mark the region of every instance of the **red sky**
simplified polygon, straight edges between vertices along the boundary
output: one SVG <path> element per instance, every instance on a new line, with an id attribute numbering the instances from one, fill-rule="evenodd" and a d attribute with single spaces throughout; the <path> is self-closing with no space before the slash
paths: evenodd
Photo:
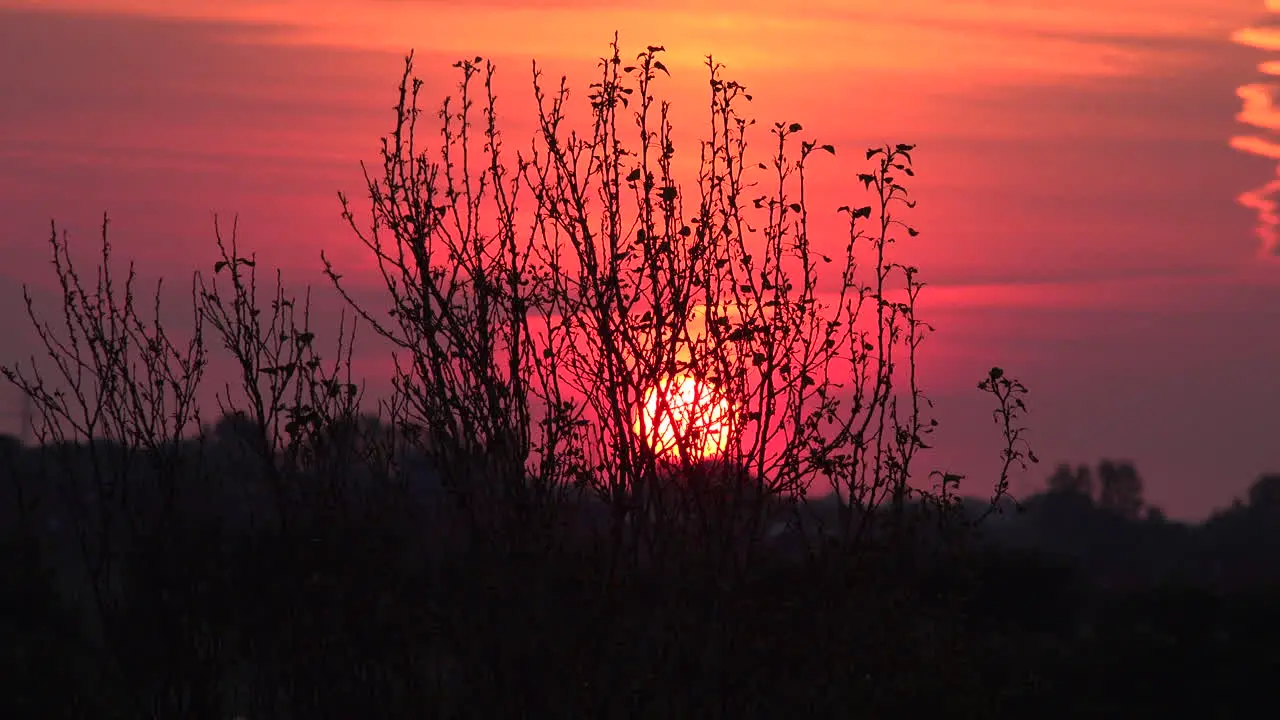
<path id="1" fill-rule="evenodd" d="M 1133 459 L 1147 484 L 1147 497 L 1175 516 L 1198 518 L 1240 494 L 1259 473 L 1280 465 L 1280 263 L 1265 258 L 1268 183 L 1277 178 L 1271 79 L 1258 64 L 1280 56 L 1280 19 L 1259 0 L 896 0 L 815 0 L 780 4 L 761 0 L 275 0 L 0 0 L 0 291 L 5 364 L 31 350 L 20 314 L 20 284 L 48 287 L 47 231 L 53 217 L 89 252 L 101 213 L 110 212 L 118 254 L 134 257 L 145 275 L 181 278 L 213 261 L 211 212 L 240 215 L 241 239 L 294 284 L 320 283 L 320 249 L 352 267 L 361 256 L 338 216 L 337 190 L 361 197 L 360 160 L 375 160 L 405 51 L 415 48 L 427 98 L 442 97 L 452 87 L 451 61 L 478 53 L 497 61 L 507 132 L 518 138 L 528 126 L 530 60 L 582 86 L 616 28 L 629 52 L 663 43 L 675 78 L 666 85 L 680 112 L 702 118 L 703 57 L 710 52 L 751 89 L 759 122 L 794 121 L 841 152 L 817 170 L 815 210 L 852 201 L 860 148 L 884 142 L 916 142 L 917 240 L 908 252 L 932 284 L 924 304 L 938 330 L 924 366 L 945 432 L 932 463 L 980 476 L 995 467 L 998 436 L 973 386 L 991 364 L 1003 365 L 1032 388 L 1032 442 L 1045 463 L 1014 488 L 1037 489 L 1054 462 Z M 16 422 L 16 394 L 0 389 L 0 427 Z M 1253 190 L 1252 209 L 1238 201 Z"/>

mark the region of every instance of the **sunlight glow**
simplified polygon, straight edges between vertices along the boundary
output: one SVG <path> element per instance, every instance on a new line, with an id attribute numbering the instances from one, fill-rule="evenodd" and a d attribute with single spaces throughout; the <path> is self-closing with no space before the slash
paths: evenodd
<path id="1" fill-rule="evenodd" d="M 644 442 L 660 455 L 679 457 L 683 453 L 691 460 L 700 460 L 718 455 L 724 451 L 730 439 L 732 413 L 729 402 L 707 383 L 687 374 L 679 374 L 665 379 L 646 391 L 634 424 L 635 430 Z"/>

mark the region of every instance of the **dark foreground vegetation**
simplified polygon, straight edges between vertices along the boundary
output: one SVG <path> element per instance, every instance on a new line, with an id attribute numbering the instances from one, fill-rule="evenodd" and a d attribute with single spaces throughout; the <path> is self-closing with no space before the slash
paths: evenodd
<path id="1" fill-rule="evenodd" d="M 565 514 L 519 537 L 487 538 L 452 548 L 440 525 L 459 512 L 442 486 L 426 474 L 371 492 L 352 481 L 341 498 L 294 499 L 288 520 L 280 523 L 241 470 L 166 508 L 146 467 L 134 467 L 132 508 L 97 543 L 118 543 L 108 579 L 93 578 L 77 529 L 95 508 L 46 497 L 21 518 L 5 517 L 3 613 L 5 718 L 261 717 L 265 718 L 611 716 L 807 717 L 812 716 L 889 717 L 925 711 L 940 717 L 1243 717 L 1270 702 L 1270 681 L 1277 669 L 1280 507 L 1272 496 L 1280 478 L 1262 479 L 1252 500 L 1196 526 L 1122 515 L 1073 490 L 1046 491 L 987 524 L 986 533 L 964 547 L 865 540 L 856 553 L 815 554 L 780 520 L 740 572 L 727 573 L 700 547 L 660 566 L 626 568 L 592 532 L 607 529 L 608 508 L 599 503 L 565 504 Z M 241 452 L 236 422 L 224 419 L 202 451 L 194 442 L 183 450 L 187 462 L 212 464 Z M 4 441 L 9 486 L 32 488 L 45 452 Z M 814 504 L 810 524 L 837 513 L 831 502 Z M 86 472 L 93 461 L 82 446 L 74 451 Z M 916 525 L 917 537 L 937 538 L 936 530 Z"/>
<path id="2" fill-rule="evenodd" d="M 1244 503 L 1193 528 L 1145 508 L 1134 468 L 1106 462 L 1096 472 L 1059 467 L 1045 492 L 1016 505 L 1007 494 L 1009 476 L 1036 459 L 1021 436 L 1027 389 L 997 367 L 979 383 L 1003 432 L 1003 470 L 983 501 L 958 497 L 959 476 L 917 469 L 935 425 L 915 371 L 917 350 L 931 328 L 916 315 L 920 271 L 893 261 L 892 244 L 918 233 L 897 216 L 907 211 L 912 145 L 871 148 L 857 180 L 872 204 L 841 207 L 849 234 L 811 243 L 804 167 L 837 149 L 802 137 L 800 123 L 775 123 L 763 161 L 746 161 L 749 122 L 736 109 L 751 97 L 710 61 L 711 124 L 694 189 L 676 183 L 667 105 L 655 98 L 661 47 L 624 64 L 615 48 L 584 100 L 585 125 L 571 133 L 571 97 L 535 76 L 539 132 L 528 148 L 510 154 L 497 127 L 488 64 L 460 61 L 461 91 L 439 111 L 440 142 L 417 130 L 419 85 L 407 67 L 393 133 L 383 141 L 383 168 L 365 173 L 372 211 L 365 222 L 343 195 L 344 216 L 374 259 L 386 307 L 361 304 L 369 288 L 325 262 L 326 275 L 357 317 L 397 358 L 393 393 L 368 399 L 352 373 L 352 323 L 321 339 L 305 299 L 260 283 L 257 263 L 219 235 L 213 272 L 193 277 L 191 326 L 175 329 L 135 294 L 132 274 L 114 269 L 104 226 L 101 262 L 92 276 L 77 270 L 64 235 L 50 237 L 63 308 L 29 309 L 44 355 L 2 369 L 31 403 L 30 443 L 2 437 L 0 715 L 18 718 L 824 717 L 1242 717 L 1258 713 L 1276 670 L 1280 479 L 1262 478 Z M 686 375 L 734 409 L 723 451 L 702 457 L 706 428 L 688 422 L 671 452 L 660 452 L 634 411 L 654 388 Z M 205 378 L 214 351 L 232 360 L 235 378 Z M 216 413 L 196 402 L 206 383 L 219 386 Z"/>

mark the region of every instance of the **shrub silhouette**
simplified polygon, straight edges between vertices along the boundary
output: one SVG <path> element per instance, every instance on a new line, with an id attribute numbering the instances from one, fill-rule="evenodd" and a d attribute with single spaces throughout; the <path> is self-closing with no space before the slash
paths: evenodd
<path id="1" fill-rule="evenodd" d="M 1002 506 L 1011 472 L 1033 457 L 1022 436 L 1025 387 L 996 367 L 978 386 L 993 398 L 1006 445 L 986 513 L 969 513 L 956 494 L 960 476 L 916 470 L 935 425 L 917 375 L 917 351 L 930 328 L 916 313 L 920 271 L 894 261 L 893 244 L 918 233 L 905 222 L 913 145 L 868 149 L 859 182 L 871 200 L 839 209 L 848 222 L 841 255 L 827 258 L 811 233 L 805 169 L 836 151 L 791 122 L 774 123 L 765 163 L 749 157 L 745 89 L 708 58 L 711 124 L 694 185 L 678 182 L 668 103 L 659 98 L 663 48 L 650 47 L 626 64 L 615 40 L 588 92 L 587 128 L 574 133 L 566 81 L 551 89 L 536 69 L 537 131 L 529 151 L 507 152 L 498 124 L 491 63 L 459 61 L 460 91 L 439 109 L 440 146 L 427 147 L 410 55 L 380 169 L 364 172 L 372 209 L 366 223 L 343 195 L 344 218 L 375 260 L 386 306 L 360 302 L 341 269 L 324 259 L 327 276 L 353 312 L 324 350 L 304 295 L 259 280 L 260 267 L 217 227 L 213 271 L 193 276 L 191 326 L 174 331 L 140 303 L 132 271 L 117 274 L 104 220 L 97 278 L 82 277 L 55 226 L 49 239 L 64 300 L 59 327 L 26 304 L 45 356 L 3 372 L 34 404 L 36 448 L 11 449 L 27 466 L 9 473 L 17 490 L 37 492 L 45 510 L 13 532 L 57 561 L 87 641 L 67 654 L 109 669 L 77 690 L 98 715 L 162 717 L 395 717 L 589 713 L 595 715 L 754 715 L 863 706 L 870 715 L 947 707 L 982 716 L 998 710 L 1000 678 L 964 661 L 986 642 L 966 620 L 983 566 L 962 560 L 974 519 Z M 684 437 L 673 454 L 659 454 L 634 431 L 634 413 L 646 390 L 686 373 L 726 396 L 736 417 L 723 455 L 700 459 Z M 391 394 L 367 400 L 351 366 L 357 325 L 389 342 L 396 361 Z M 218 393 L 218 419 L 196 402 L 212 353 L 230 358 L 236 377 Z M 818 289 L 826 272 L 840 280 L 828 299 Z"/>

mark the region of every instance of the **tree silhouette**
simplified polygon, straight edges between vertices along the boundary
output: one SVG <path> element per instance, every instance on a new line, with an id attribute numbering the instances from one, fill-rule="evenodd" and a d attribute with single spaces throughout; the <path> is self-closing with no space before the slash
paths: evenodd
<path id="1" fill-rule="evenodd" d="M 586 126 L 573 129 L 566 83 L 551 91 L 535 69 L 536 132 L 527 150 L 504 150 L 488 62 L 461 60 L 459 92 L 439 107 L 439 145 L 428 142 L 410 57 L 380 168 L 364 175 L 372 210 L 366 224 L 343 195 L 345 219 L 374 260 L 385 303 L 355 301 L 354 283 L 322 257 L 328 278 L 360 321 L 392 346 L 395 370 L 390 396 L 366 400 L 351 363 L 354 325 L 345 315 L 323 354 L 306 293 L 294 296 L 217 226 L 212 271 L 193 275 L 191 327 L 173 333 L 134 296 L 133 276 L 114 267 L 105 220 L 96 278 L 82 277 L 55 226 L 50 239 L 64 306 L 50 324 L 27 302 L 45 356 L 2 371 L 32 401 L 38 448 L 5 444 L 15 491 L 38 485 L 48 514 L 69 528 L 61 535 L 34 521 L 14 531 L 57 579 L 4 559 L 39 599 L 64 587 L 87 640 L 63 651 L 99 671 L 79 689 L 125 717 L 780 716 L 807 702 L 822 714 L 857 706 L 873 716 L 954 706 L 987 717 L 1005 685 L 966 662 L 974 645 L 997 646 L 978 628 L 983 587 L 1008 565 L 972 561 L 973 524 L 955 490 L 961 476 L 918 470 L 936 424 L 917 375 L 917 350 L 931 329 L 917 311 L 922 273 L 895 260 L 894 247 L 919 233 L 906 222 L 914 145 L 870 147 L 852 188 L 867 199 L 841 208 L 813 208 L 807 168 L 837 151 L 789 120 L 771 124 L 766 154 L 752 157 L 746 89 L 707 58 L 711 123 L 692 184 L 680 185 L 669 103 L 660 99 L 664 49 L 653 45 L 626 64 L 615 41 L 588 93 Z M 695 437 L 676 437 L 677 453 L 659 453 L 634 427 L 639 400 L 667 380 L 688 375 L 721 395 L 734 412 L 724 453 L 702 458 Z M 996 366 L 977 386 L 992 399 L 1005 444 L 988 511 L 1002 504 L 1013 469 L 1035 459 L 1023 436 L 1026 387 Z M 234 372 L 217 394 L 217 416 L 196 402 L 211 356 L 221 353 Z M 816 212 L 839 216 L 843 225 L 834 243 L 817 238 Z M 1056 587 L 1028 568 L 1025 583 Z"/>
<path id="2" fill-rule="evenodd" d="M 1280 474 L 1264 474 L 1257 479 L 1248 490 L 1249 506 L 1253 508 L 1262 509 L 1273 511 L 1280 509 Z"/>
<path id="3" fill-rule="evenodd" d="M 1047 480 L 1048 489 L 1053 492 L 1076 494 L 1091 498 L 1093 497 L 1093 479 L 1091 469 L 1086 465 L 1081 465 L 1073 469 L 1067 462 L 1059 465 Z"/>
<path id="4" fill-rule="evenodd" d="M 1104 460 L 1098 465 L 1099 493 L 1098 505 L 1103 509 L 1130 520 L 1136 519 L 1144 503 L 1142 482 L 1132 463 Z"/>

